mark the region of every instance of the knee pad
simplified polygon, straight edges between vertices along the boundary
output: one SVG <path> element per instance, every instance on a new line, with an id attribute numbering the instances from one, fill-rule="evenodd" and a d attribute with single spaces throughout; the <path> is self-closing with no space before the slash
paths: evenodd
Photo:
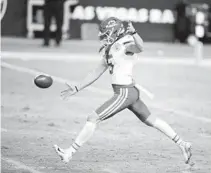
<path id="1" fill-rule="evenodd" d="M 92 113 L 88 115 L 87 120 L 87 121 L 95 123 L 99 122 L 99 117 L 97 113 L 96 112 L 92 112 Z"/>

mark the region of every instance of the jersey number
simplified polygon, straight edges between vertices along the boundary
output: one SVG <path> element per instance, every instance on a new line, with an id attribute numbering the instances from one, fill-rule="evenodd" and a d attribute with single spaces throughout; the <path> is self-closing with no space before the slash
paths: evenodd
<path id="1" fill-rule="evenodd" d="M 107 62 L 109 69 L 110 74 L 113 74 L 114 63 L 113 60 L 112 55 L 109 55 L 109 59 L 108 57 Z"/>

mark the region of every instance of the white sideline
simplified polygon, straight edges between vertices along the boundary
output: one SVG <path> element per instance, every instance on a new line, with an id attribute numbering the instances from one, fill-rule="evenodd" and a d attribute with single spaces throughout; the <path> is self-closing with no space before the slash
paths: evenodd
<path id="1" fill-rule="evenodd" d="M 181 115 L 186 117 L 190 117 L 194 119 L 199 120 L 203 122 L 211 123 L 211 119 L 210 118 L 200 117 L 193 116 L 193 115 L 183 111 L 176 111 L 172 109 L 168 108 L 162 108 L 158 106 L 151 106 L 157 108 L 163 111 L 172 112 L 177 113 L 175 114 Z M 3 62 L 2 61 L 1 66 L 9 69 L 14 70 L 21 72 L 28 73 L 33 75 L 37 75 L 41 73 L 41 72 L 36 71 L 31 69 L 25 68 L 19 66 L 13 65 Z M 87 89 L 94 92 L 99 92 L 99 93 L 107 95 L 112 93 L 108 91 L 103 89 L 99 89 L 94 87 L 88 87 Z M 69 82 L 67 79 L 66 81 L 66 79 L 54 76 L 52 76 L 56 82 L 63 83 L 65 83 L 67 81 Z M 70 82 L 70 83 L 75 83 L 77 82 L 71 81 Z"/>
<path id="2" fill-rule="evenodd" d="M 93 54 L 93 56 L 88 55 L 88 56 L 85 54 L 75 54 L 66 52 L 64 53 L 58 52 L 60 53 L 54 52 L 16 52 L 2 51 L 1 53 L 1 57 L 4 59 L 14 59 L 29 60 L 53 60 L 51 61 L 58 60 L 65 60 L 70 61 L 74 60 L 75 61 L 79 61 L 83 60 L 83 61 L 87 60 L 90 61 L 92 60 L 97 61 L 99 60 L 99 56 L 96 55 L 98 54 Z"/>
<path id="3" fill-rule="evenodd" d="M 99 61 L 100 56 L 97 54 L 85 54 L 75 53 L 62 52 L 64 53 L 58 52 L 60 53 L 54 52 L 18 52 L 2 51 L 1 54 L 2 59 L 19 59 L 27 61 L 32 60 L 48 60 L 55 61 L 59 60 L 66 61 L 83 61 L 81 62 L 88 61 Z M 211 59 L 203 59 L 203 60 L 199 62 L 195 59 L 188 58 L 174 57 L 153 57 L 149 56 L 145 57 L 140 55 L 140 57 L 138 63 L 160 64 L 171 64 L 176 65 L 174 64 L 183 65 L 194 66 L 196 65 L 202 67 L 211 67 Z"/>
<path id="4" fill-rule="evenodd" d="M 154 94 L 153 94 L 140 85 L 138 84 L 134 85 L 137 86 L 135 87 L 139 89 L 138 90 L 142 91 L 144 93 L 152 100 L 154 99 Z"/>
<path id="5" fill-rule="evenodd" d="M 32 173 L 45 173 L 43 172 L 38 171 L 31 167 L 27 166 L 20 162 L 7 158 L 1 157 L 2 160 L 10 164 L 14 165 L 16 169 L 23 169 L 28 171 Z"/>

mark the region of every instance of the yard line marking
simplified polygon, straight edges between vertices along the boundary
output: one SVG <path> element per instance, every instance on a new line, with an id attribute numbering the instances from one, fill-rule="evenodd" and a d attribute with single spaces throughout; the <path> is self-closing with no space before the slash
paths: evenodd
<path id="1" fill-rule="evenodd" d="M 31 167 L 27 166 L 22 163 L 18 161 L 13 160 L 8 158 L 1 157 L 1 159 L 8 163 L 9 163 L 15 166 L 16 169 L 23 169 L 28 171 L 32 173 L 45 173 L 43 172 L 38 171 Z"/>
<path id="2" fill-rule="evenodd" d="M 199 121 L 211 123 L 211 119 L 209 118 L 204 117 L 192 116 L 194 115 L 190 113 L 185 111 L 179 110 L 175 110 L 172 108 L 166 108 L 158 106 L 153 104 L 153 106 L 151 107 L 156 108 L 162 110 L 162 111 L 171 112 L 178 115 L 187 117 L 196 119 L 197 120 L 201 120 Z"/>
<path id="3" fill-rule="evenodd" d="M 145 88 L 138 84 L 134 85 L 138 88 L 138 90 L 142 91 L 144 93 L 152 100 L 154 99 L 154 94 L 147 90 Z"/>
<path id="4" fill-rule="evenodd" d="M 210 118 L 202 117 L 193 116 L 193 115 L 187 112 L 183 111 L 176 110 L 169 108 L 163 108 L 158 106 L 152 105 L 153 108 L 155 108 L 159 109 L 163 111 L 172 112 L 176 113 L 177 115 L 181 115 L 183 116 L 192 118 L 203 122 L 210 123 L 211 123 L 211 119 Z M 30 73 L 28 74 L 36 75 L 41 74 L 41 73 L 41 72 L 34 70 L 18 66 L 9 64 L 10 63 L 1 62 L 1 66 L 9 69 L 14 70 L 21 72 Z M 106 90 L 102 89 L 100 89 L 95 87 L 91 87 L 91 86 L 87 88 L 87 89 L 93 92 L 95 92 L 107 95 L 110 94 L 112 93 Z M 56 82 L 63 83 L 68 82 L 76 84 L 76 82 L 67 80 L 66 79 L 54 76 L 52 76 Z M 46 74 L 44 73 L 42 73 L 42 74 Z"/>
<path id="5" fill-rule="evenodd" d="M 66 53 L 46 52 L 12 52 L 2 51 L 1 54 L 2 59 L 14 59 L 29 60 L 53 60 L 59 61 L 57 60 L 77 61 L 87 61 L 85 60 L 92 61 L 99 61 L 99 58 L 100 56 L 96 54 L 90 55 L 82 54 Z"/>

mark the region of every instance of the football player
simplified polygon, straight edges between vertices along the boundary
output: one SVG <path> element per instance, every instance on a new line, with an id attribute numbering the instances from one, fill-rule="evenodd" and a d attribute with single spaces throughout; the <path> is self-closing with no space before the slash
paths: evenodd
<path id="1" fill-rule="evenodd" d="M 100 28 L 99 37 L 102 43 L 102 47 L 100 48 L 100 52 L 102 55 L 102 59 L 97 68 L 90 73 L 79 85 L 75 86 L 68 85 L 67 89 L 63 91 L 61 96 L 65 99 L 77 93 L 94 82 L 108 69 L 111 76 L 111 81 L 114 93 L 112 97 L 91 113 L 89 114 L 85 125 L 71 146 L 67 149 L 63 149 L 54 144 L 55 150 L 64 162 L 68 162 L 81 146 L 91 138 L 97 126 L 101 122 L 113 116 L 119 112 L 127 108 L 137 116 L 139 120 L 140 120 L 147 125 L 153 127 L 161 132 L 174 141 L 176 145 L 180 148 L 184 156 L 185 162 L 187 165 L 191 157 L 191 143 L 183 141 L 179 135 L 164 121 L 150 114 L 150 112 L 139 96 L 139 90 L 133 78 L 132 71 L 137 58 L 137 54 L 143 51 L 143 41 L 130 21 L 126 30 L 124 27 L 122 21 L 114 17 L 110 17 L 100 23 Z"/>

